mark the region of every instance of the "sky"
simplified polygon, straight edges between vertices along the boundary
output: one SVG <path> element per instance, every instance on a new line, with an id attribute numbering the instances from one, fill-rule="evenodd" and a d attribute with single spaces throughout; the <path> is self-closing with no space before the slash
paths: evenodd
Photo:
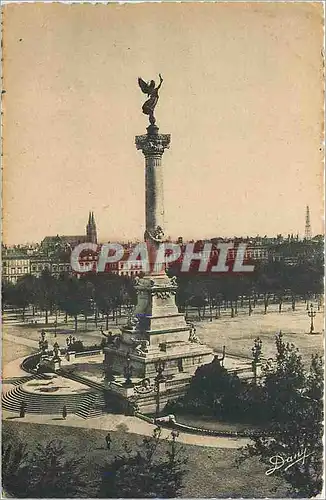
<path id="1" fill-rule="evenodd" d="M 3 7 L 3 75 L 5 92 L 3 101 L 3 240 L 8 244 L 40 241 L 47 235 L 65 235 L 84 234 L 89 210 L 94 211 L 100 241 L 142 239 L 145 227 L 145 175 L 143 154 L 135 148 L 135 135 L 145 134 L 148 121 L 141 109 L 145 97 L 137 85 L 137 78 L 157 80 L 160 72 L 164 79 L 156 112 L 160 133 L 171 133 L 171 147 L 164 154 L 165 235 L 173 237 L 196 238 L 219 236 L 272 235 L 304 232 L 306 204 L 310 206 L 312 233 L 323 233 L 323 74 L 323 9 L 320 3 L 232 3 L 106 5 L 10 4 Z"/>

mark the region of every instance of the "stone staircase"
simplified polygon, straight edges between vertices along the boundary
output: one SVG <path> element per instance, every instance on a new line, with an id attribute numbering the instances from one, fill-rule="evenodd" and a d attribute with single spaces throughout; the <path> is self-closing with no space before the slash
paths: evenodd
<path id="1" fill-rule="evenodd" d="M 125 412 L 126 406 L 126 402 L 124 398 L 118 394 L 116 394 L 99 382 L 94 381 L 83 377 L 74 373 L 69 372 L 62 369 L 56 372 L 56 373 L 63 377 L 68 378 L 72 380 L 80 383 L 86 385 L 92 389 L 92 394 L 96 391 L 101 399 L 101 406 L 102 404 L 102 397 L 104 402 L 104 406 L 102 409 L 101 413 L 118 413 Z M 98 416 L 98 412 L 97 414 L 94 416 Z"/>
<path id="2" fill-rule="evenodd" d="M 77 410 L 81 405 L 84 399 L 89 394 L 62 394 L 58 395 L 52 394 L 38 394 L 25 391 L 21 385 L 17 385 L 16 387 L 2 394 L 2 409 L 13 412 L 20 412 L 20 407 L 23 400 L 26 404 L 26 412 L 36 414 L 56 415 L 61 414 L 63 406 L 66 405 L 68 413 L 77 413 Z"/>
<path id="3" fill-rule="evenodd" d="M 32 379 L 37 378 L 33 375 L 26 375 L 28 376 L 20 377 L 16 377 L 4 378 L 3 381 L 4 384 L 9 384 L 17 386 L 29 381 L 34 380 Z"/>
<path id="4" fill-rule="evenodd" d="M 97 417 L 102 415 L 105 411 L 105 400 L 103 394 L 97 392 L 87 394 L 77 408 L 76 413 L 79 416 L 85 419 Z"/>
<path id="5" fill-rule="evenodd" d="M 103 387 L 98 383 L 91 381 L 87 381 L 78 375 L 68 374 L 62 371 L 62 375 L 81 383 L 90 387 L 90 392 L 81 394 L 63 394 L 59 395 L 53 394 L 41 394 L 26 392 L 22 386 L 23 383 L 39 378 L 45 378 L 41 375 L 31 375 L 23 377 L 11 378 L 5 379 L 5 383 L 13 384 L 15 387 L 8 391 L 2 394 L 2 408 L 5 410 L 19 413 L 22 401 L 26 402 L 26 413 L 52 415 L 56 415 L 61 414 L 63 406 L 66 405 L 68 414 L 73 413 L 85 419 L 97 417 L 105 413 L 106 402 L 103 393 Z"/>

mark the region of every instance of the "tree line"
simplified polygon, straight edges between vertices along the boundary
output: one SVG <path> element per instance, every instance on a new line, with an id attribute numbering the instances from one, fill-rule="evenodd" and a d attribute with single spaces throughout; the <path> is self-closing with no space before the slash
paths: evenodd
<path id="1" fill-rule="evenodd" d="M 314 297 L 319 297 L 323 292 L 323 264 L 322 260 L 315 262 L 300 262 L 295 265 L 288 265 L 283 262 L 256 262 L 254 272 L 250 273 L 201 274 L 195 273 L 184 274 L 176 267 L 171 267 L 168 272 L 170 276 L 178 276 L 178 288 L 176 300 L 181 311 L 187 313 L 189 308 L 196 308 L 199 320 L 207 317 L 211 320 L 220 317 L 222 308 L 229 309 L 231 317 L 237 316 L 239 307 L 246 307 L 249 316 L 253 313 L 254 309 L 258 303 L 263 305 L 264 313 L 267 314 L 269 305 L 273 302 L 278 304 L 278 311 L 282 312 L 282 307 L 285 302 L 290 302 L 293 311 L 295 311 L 297 301 L 302 299 L 306 301 Z"/>
<path id="2" fill-rule="evenodd" d="M 78 327 L 78 316 L 83 314 L 85 322 L 85 329 L 87 329 L 87 322 L 90 317 L 94 317 L 95 327 L 101 315 L 105 317 L 107 330 L 110 315 L 113 320 L 120 315 L 123 308 L 129 310 L 135 304 L 136 296 L 131 279 L 111 274 L 88 274 L 79 278 L 63 273 L 57 278 L 45 270 L 40 276 L 26 275 L 15 283 L 3 283 L 3 307 L 10 305 L 20 310 L 24 322 L 27 308 L 32 307 L 33 318 L 38 310 L 45 314 L 45 324 L 49 323 L 49 316 L 56 315 L 60 312 L 64 313 L 66 323 L 68 316 L 74 318 L 75 332 Z"/>
<path id="3" fill-rule="evenodd" d="M 171 266 L 168 270 L 169 277 L 176 276 L 178 285 L 176 301 L 180 311 L 186 314 L 196 308 L 199 320 L 207 317 L 211 320 L 220 317 L 223 308 L 229 310 L 231 317 L 237 316 L 239 307 L 247 309 L 248 316 L 252 314 L 257 304 L 262 304 L 266 315 L 271 302 L 277 303 L 281 313 L 284 302 L 289 301 L 294 312 L 297 300 L 303 299 L 307 301 L 312 297 L 319 297 L 323 292 L 323 263 L 317 262 L 300 262 L 292 267 L 281 262 L 257 262 L 253 273 L 236 274 L 232 273 L 219 274 L 181 273 L 179 268 Z M 10 305 L 20 309 L 24 320 L 26 308 L 32 307 L 33 315 L 37 309 L 45 314 L 45 323 L 48 324 L 48 316 L 60 312 L 74 318 L 76 332 L 79 314 L 84 316 L 86 328 L 88 318 L 93 316 L 96 327 L 100 313 L 106 318 L 106 329 L 111 315 L 114 321 L 123 312 L 130 312 L 136 301 L 136 295 L 133 278 L 107 273 L 87 273 L 78 278 L 64 273 L 56 278 L 47 271 L 43 271 L 40 277 L 26 275 L 13 284 L 3 283 L 3 307 Z"/>

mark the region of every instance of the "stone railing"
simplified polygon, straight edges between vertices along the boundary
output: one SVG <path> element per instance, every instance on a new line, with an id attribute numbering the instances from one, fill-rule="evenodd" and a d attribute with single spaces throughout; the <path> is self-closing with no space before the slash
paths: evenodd
<path id="1" fill-rule="evenodd" d="M 205 435 L 219 437 L 229 437 L 233 438 L 244 437 L 251 438 L 255 436 L 260 436 L 264 434 L 262 431 L 256 430 L 229 431 L 225 430 L 226 431 L 221 431 L 196 427 L 183 424 L 177 422 L 173 423 L 167 424 L 168 426 L 184 432 L 195 434 Z"/>
<path id="2" fill-rule="evenodd" d="M 36 353 L 38 354 L 33 354 L 25 358 L 20 365 L 22 369 L 28 373 L 36 374 L 36 368 L 39 362 L 41 357 L 40 353 Z"/>
<path id="3" fill-rule="evenodd" d="M 182 432 L 194 434 L 204 435 L 218 437 L 241 438 L 247 438 L 249 439 L 255 437 L 267 435 L 267 433 L 261 430 L 254 430 L 230 431 L 224 430 L 218 431 L 219 430 L 208 429 L 182 424 L 175 421 L 170 420 L 169 422 L 161 422 L 156 424 L 163 427 L 172 429 L 176 429 Z M 136 411 L 135 416 L 149 423 L 155 424 L 155 419 L 147 416 Z"/>
<path id="4" fill-rule="evenodd" d="M 135 412 L 134 415 L 135 416 L 151 424 L 155 424 L 155 419 L 147 416 L 141 413 L 137 412 Z"/>
<path id="5" fill-rule="evenodd" d="M 75 354 L 75 358 L 80 357 L 85 357 L 98 355 L 103 353 L 102 349 L 98 349 L 98 350 L 87 351 L 77 352 Z"/>

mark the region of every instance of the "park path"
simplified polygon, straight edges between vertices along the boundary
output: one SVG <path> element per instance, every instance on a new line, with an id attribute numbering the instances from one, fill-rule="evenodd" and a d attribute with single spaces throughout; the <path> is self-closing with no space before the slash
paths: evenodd
<path id="1" fill-rule="evenodd" d="M 2 411 L 3 419 L 19 424 L 20 422 L 36 424 L 62 426 L 76 428 L 96 429 L 106 431 L 119 431 L 146 436 L 151 436 L 156 426 L 135 417 L 116 414 L 108 414 L 98 417 L 86 420 L 74 415 L 68 415 L 67 419 L 63 420 L 60 415 L 36 415 L 28 414 L 22 419 L 18 417 L 16 413 L 12 413 L 7 411 Z M 178 442 L 183 444 L 217 448 L 232 449 L 238 449 L 250 443 L 250 440 L 246 438 L 233 438 L 195 435 L 179 432 Z M 172 430 L 162 429 L 161 439 L 169 438 Z"/>
<path id="2" fill-rule="evenodd" d="M 28 376 L 28 373 L 24 370 L 20 366 L 24 359 L 26 359 L 26 355 L 25 357 L 18 358 L 5 364 L 3 367 L 3 379 L 10 378 L 19 378 Z"/>
<path id="3" fill-rule="evenodd" d="M 18 337 L 10 334 L 4 330 L 3 331 L 3 340 L 6 340 L 15 344 L 23 345 L 28 347 L 37 348 L 38 350 L 39 346 L 38 341 L 23 337 Z"/>

